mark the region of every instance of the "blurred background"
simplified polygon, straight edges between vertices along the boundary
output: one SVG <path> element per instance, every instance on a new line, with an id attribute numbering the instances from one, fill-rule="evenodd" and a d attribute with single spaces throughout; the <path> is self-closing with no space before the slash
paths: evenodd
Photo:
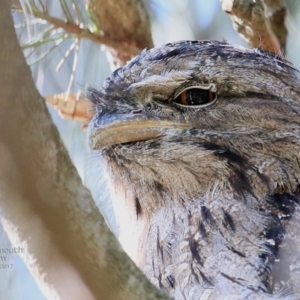
<path id="1" fill-rule="evenodd" d="M 62 93 L 77 93 L 88 85 L 99 86 L 112 71 L 103 47 L 88 40 L 70 38 L 58 29 L 56 37 L 51 36 L 51 42 L 44 43 L 41 36 L 47 31 L 48 25 L 45 21 L 34 19 L 19 12 L 12 13 L 16 28 L 16 32 L 23 48 L 27 61 L 31 68 L 33 77 L 40 94 L 44 97 Z M 219 0 L 173 0 L 169 1 L 149 0 L 143 0 L 150 16 L 153 41 L 155 46 L 180 40 L 223 40 L 233 44 L 247 46 L 234 30 L 230 18 L 222 11 Z M 105 185 L 100 186 L 99 173 L 94 166 L 94 158 L 89 152 L 85 134 L 79 123 L 62 119 L 54 109 L 49 106 L 49 110 L 73 161 L 84 183 L 91 191 L 98 206 L 105 216 L 110 227 L 117 235 L 117 230 L 114 219 L 114 215 L 108 199 L 104 196 Z M 0 260 L 4 260 L 13 267 L 6 269 L 0 269 L 0 299 L 11 300 L 45 299 L 36 285 L 31 275 L 17 254 L 7 254 L 0 253 Z M 300 40 L 299 36 L 300 28 L 300 1 L 291 0 L 285 1 L 288 9 L 287 27 L 289 33 L 288 37 L 286 58 L 294 64 L 296 68 L 300 69 Z M 63 19 L 63 11 L 60 0 L 44 0 L 47 4 L 52 15 Z M 0 248 L 11 247 L 4 231 L 0 228 Z M 77 4 L 84 14 L 84 3 L 78 0 Z M 25 0 L 21 4 L 22 8 L 27 4 Z M 89 17 L 87 12 L 85 18 Z"/>

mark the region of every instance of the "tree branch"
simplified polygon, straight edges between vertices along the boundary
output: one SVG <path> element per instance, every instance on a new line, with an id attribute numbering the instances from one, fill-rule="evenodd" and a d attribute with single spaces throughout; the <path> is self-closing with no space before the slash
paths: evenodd
<path id="1" fill-rule="evenodd" d="M 286 10 L 281 0 L 258 0 L 254 1 L 250 0 L 220 0 L 223 10 L 230 15 L 234 26 L 238 33 L 248 42 L 251 47 L 257 47 L 270 52 L 280 55 L 285 51 L 287 32 L 284 22 L 285 20 Z"/>
<path id="2" fill-rule="evenodd" d="M 139 54 L 143 48 L 141 48 L 132 41 L 127 41 L 123 39 L 119 40 L 112 35 L 114 34 L 109 34 L 101 35 L 82 28 L 78 25 L 74 23 L 62 20 L 58 18 L 51 16 L 47 13 L 42 12 L 34 9 L 33 13 L 34 17 L 42 19 L 53 25 L 53 28 L 61 28 L 66 32 L 70 34 L 74 34 L 78 38 L 83 38 L 88 39 L 96 43 L 104 45 L 112 49 L 118 49 L 118 53 L 119 55 L 118 60 L 118 64 L 124 64 L 126 61 Z"/>
<path id="3" fill-rule="evenodd" d="M 10 0 L 16 10 L 46 21 L 51 24 L 53 30 L 60 28 L 64 30 L 67 34 L 73 34 L 78 38 L 85 38 L 97 43 L 105 45 L 113 60 L 114 67 L 118 67 L 125 64 L 129 60 L 140 53 L 145 48 L 149 48 L 153 47 L 149 18 L 142 1 L 136 0 L 114 0 L 116 1 L 104 0 L 100 1 L 96 0 L 86 1 L 86 10 L 91 17 L 93 25 L 99 29 L 93 33 L 87 26 L 76 9 L 70 11 L 63 10 L 66 14 L 64 20 L 50 15 L 46 6 L 36 5 L 35 0 L 26 1 L 20 0 L 24 2 L 22 6 L 15 0 Z M 22 10 L 23 6 L 27 8 L 27 12 Z"/>
<path id="4" fill-rule="evenodd" d="M 0 49 L 0 141 L 0 170 L 1 192 L 0 196 L 1 218 L 12 242 L 25 244 L 27 249 L 21 256 L 47 296 L 52 299 L 56 294 L 62 299 L 70 299 L 68 288 L 73 288 L 78 284 L 81 292 L 71 299 L 168 299 L 164 295 L 153 287 L 141 272 L 122 250 L 119 244 L 107 227 L 105 222 L 94 203 L 88 190 L 83 186 L 74 166 L 73 166 L 46 108 L 44 101 L 35 89 L 30 70 L 26 63 L 15 34 L 7 0 L 0 0 L 0 37 L 2 43 Z"/>
<path id="5" fill-rule="evenodd" d="M 114 56 L 116 65 L 122 65 L 127 61 L 133 57 L 130 52 L 123 48 L 122 45 L 126 45 L 129 47 L 138 48 L 140 53 L 145 48 L 152 48 L 153 44 L 151 34 L 149 18 L 142 1 L 138 0 L 129 0 L 125 1 L 121 0 L 117 0 L 113 1 L 109 0 L 104 0 L 100 1 L 96 0 L 90 0 L 89 8 L 93 16 L 95 21 L 103 32 L 105 37 L 119 42 L 119 46 L 109 49 Z"/>

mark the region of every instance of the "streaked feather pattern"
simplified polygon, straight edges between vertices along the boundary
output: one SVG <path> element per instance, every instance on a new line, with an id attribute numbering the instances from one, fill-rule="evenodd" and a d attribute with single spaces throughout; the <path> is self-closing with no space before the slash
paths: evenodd
<path id="1" fill-rule="evenodd" d="M 125 66 L 117 70 L 108 78 L 101 89 L 88 88 L 87 95 L 94 104 L 95 115 L 89 127 L 90 137 L 108 120 L 112 124 L 125 116 L 129 119 L 141 116 L 144 120 L 162 120 L 184 124 L 184 128 L 176 127 L 160 128 L 161 134 L 155 138 L 108 145 L 95 150 L 104 158 L 109 173 L 112 197 L 121 232 L 120 239 L 125 249 L 137 264 L 157 287 L 168 291 L 174 299 L 295 299 L 300 297 L 300 222 L 299 217 L 300 183 L 300 82 L 297 73 L 289 63 L 280 58 L 256 49 L 246 49 L 215 41 L 183 41 L 144 51 Z M 178 107 L 172 101 L 176 92 L 185 87 L 214 84 L 218 98 L 215 104 L 204 109 Z"/>

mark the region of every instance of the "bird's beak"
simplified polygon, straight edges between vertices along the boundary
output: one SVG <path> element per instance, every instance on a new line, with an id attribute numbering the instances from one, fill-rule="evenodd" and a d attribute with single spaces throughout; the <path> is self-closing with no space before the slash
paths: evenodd
<path id="1" fill-rule="evenodd" d="M 88 127 L 88 135 L 91 149 L 94 150 L 100 149 L 111 145 L 153 139 L 157 138 L 163 135 L 169 130 L 189 128 L 187 124 L 165 120 L 148 118 L 144 115 L 131 113 L 132 114 L 107 114 L 99 118 L 96 114 L 91 121 Z"/>

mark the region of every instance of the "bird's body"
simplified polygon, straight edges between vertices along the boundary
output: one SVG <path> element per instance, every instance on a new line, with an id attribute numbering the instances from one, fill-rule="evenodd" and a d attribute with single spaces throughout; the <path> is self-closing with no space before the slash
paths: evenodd
<path id="1" fill-rule="evenodd" d="M 100 152 L 107 166 L 117 220 L 119 221 L 121 242 L 131 257 L 156 286 L 165 290 L 177 300 L 188 299 L 292 299 L 300 295 L 300 217 L 299 213 L 300 185 L 300 82 L 292 67 L 285 61 L 256 49 L 248 50 L 218 42 L 191 42 L 186 41 L 171 44 L 145 51 L 125 66 L 115 71 L 101 89 L 88 89 L 88 96 L 94 103 L 95 115 L 89 126 L 91 148 Z"/>

